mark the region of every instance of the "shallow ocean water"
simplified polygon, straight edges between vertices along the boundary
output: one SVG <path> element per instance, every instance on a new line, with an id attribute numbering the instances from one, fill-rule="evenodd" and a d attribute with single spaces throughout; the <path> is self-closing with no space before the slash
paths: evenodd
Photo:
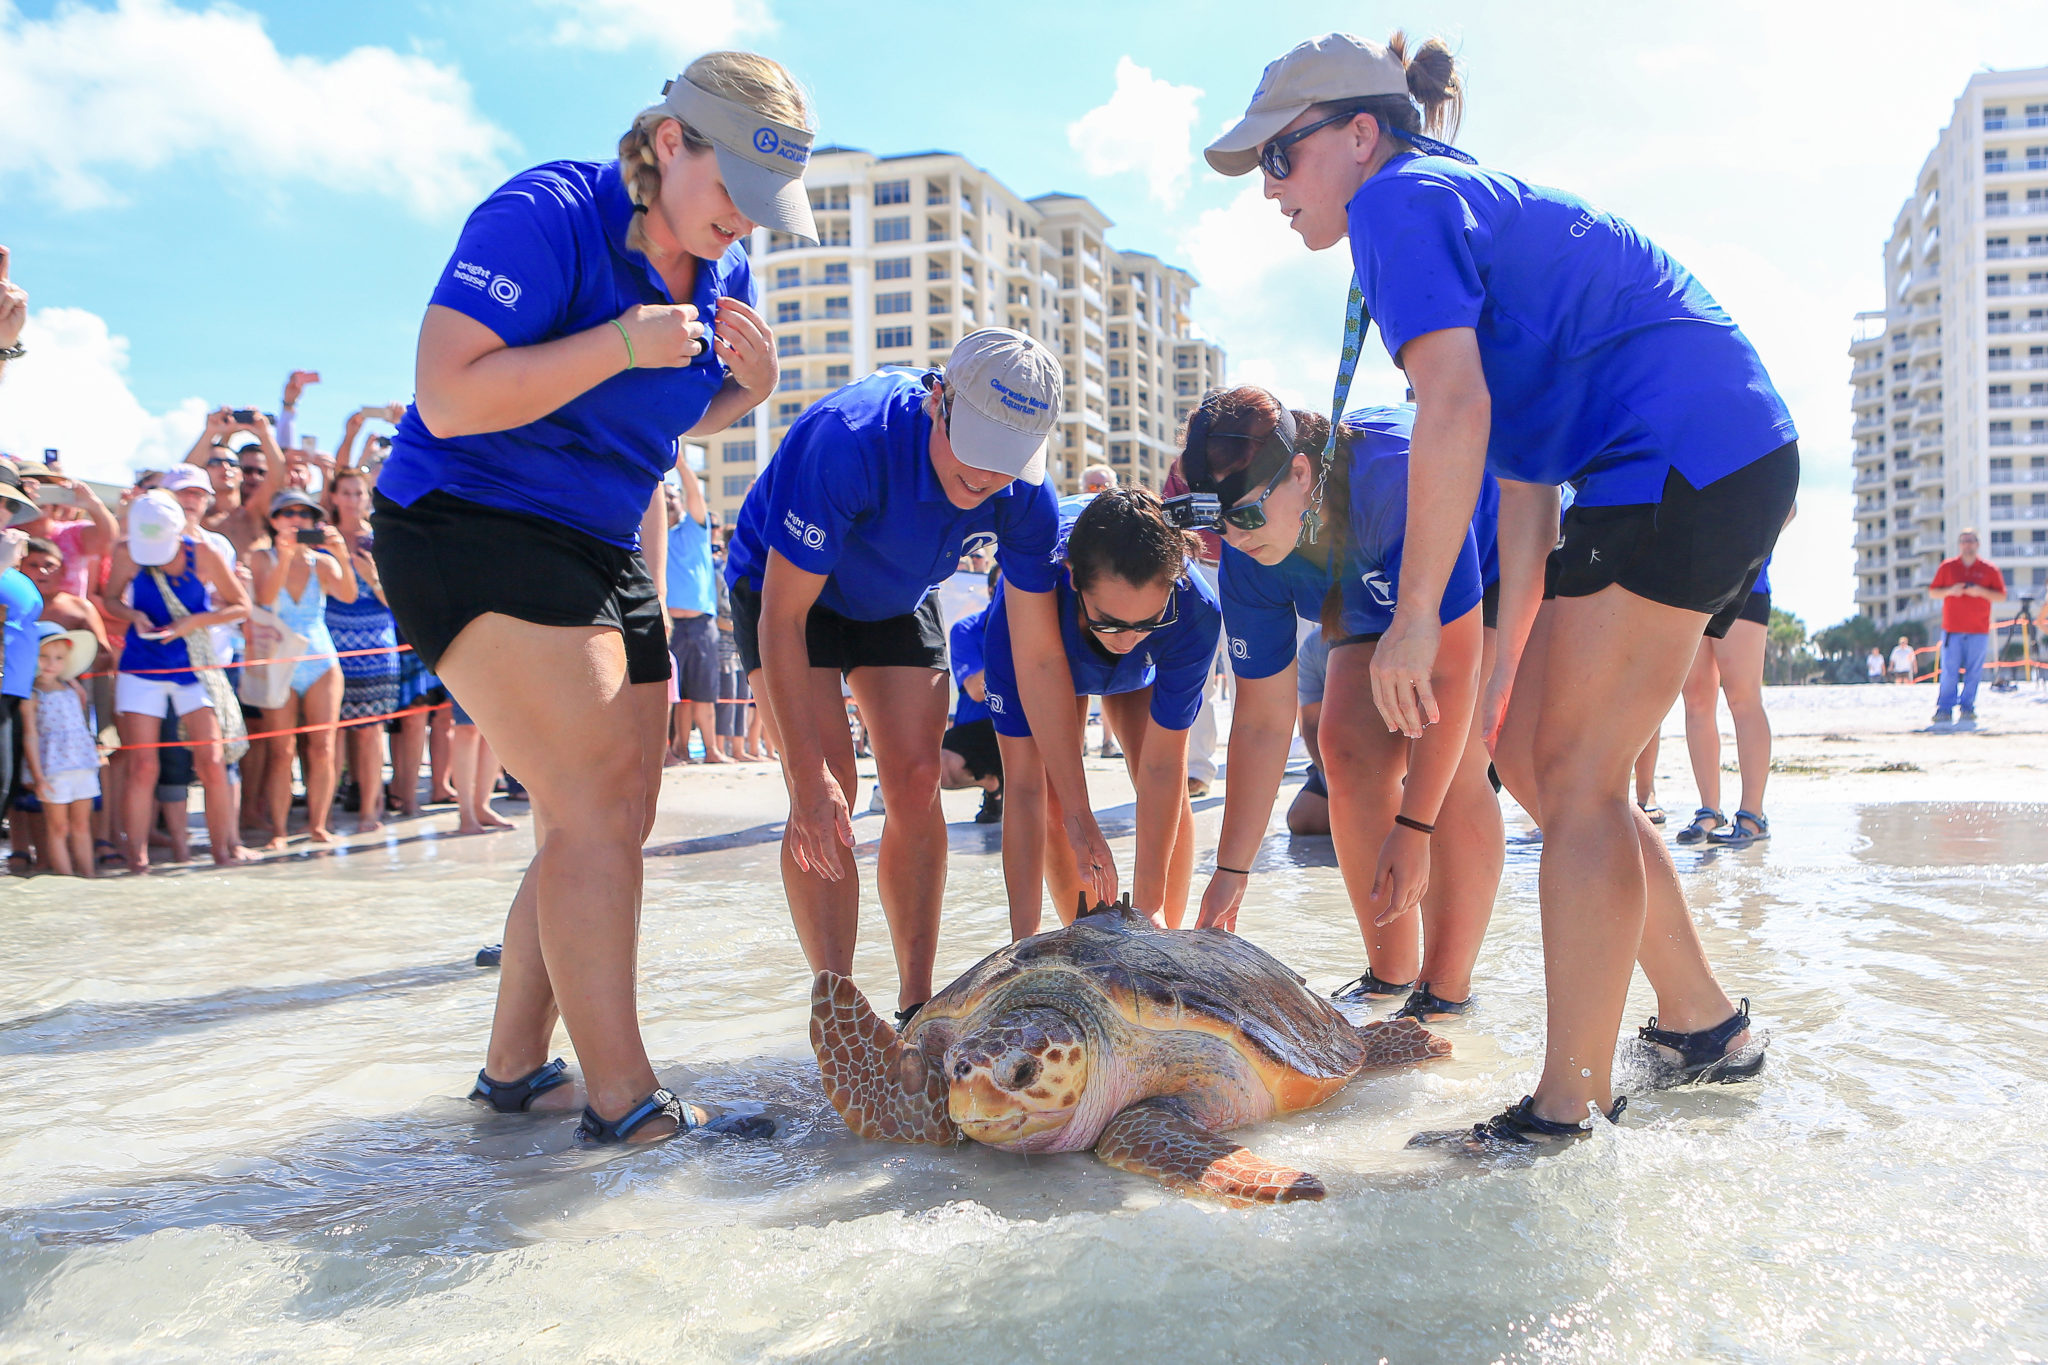
<path id="1" fill-rule="evenodd" d="M 659 844 L 649 854 L 641 1004 L 656 1065 L 678 1089 L 767 1108 L 784 1127 L 768 1144 L 697 1138 L 615 1155 L 577 1151 L 566 1119 L 483 1119 L 462 1102 L 487 1025 L 496 976 L 467 962 L 491 938 L 524 858 L 513 843 L 423 841 L 326 862 L 80 888 L 46 878 L 6 892 L 0 959 L 0 1043 L 12 1101 L 0 1109 L 0 1360 L 1041 1360 L 1157 1356 L 1207 1360 L 2031 1360 L 2048 1346 L 2048 805 L 1831 804 L 1810 799 L 1774 810 L 1775 840 L 1748 851 L 1678 852 L 1687 892 L 1730 993 L 1750 996 L 1773 1049 L 1761 1083 L 1636 1097 L 1623 1124 L 1535 1165 L 1477 1170 L 1401 1146 L 1415 1129 L 1472 1123 L 1530 1087 L 1543 1031 L 1532 846 L 1514 844 L 1471 1019 L 1441 1027 L 1459 1049 L 1449 1063 L 1357 1083 L 1322 1109 L 1247 1131 L 1247 1145 L 1320 1174 L 1331 1193 L 1322 1204 L 1235 1212 L 1184 1199 L 1079 1155 L 1026 1159 L 979 1148 L 898 1147 L 855 1141 L 822 1099 L 804 1038 L 807 980 L 780 898 L 768 831 Z M 1241 929 L 1325 989 L 1358 972 L 1360 954 L 1326 840 L 1268 839 Z M 1004 934 L 998 855 L 989 831 L 956 824 L 941 975 L 966 967 Z M 856 975 L 888 1004 L 894 981 L 871 900 Z M 1221 802 L 1201 802 L 1207 848 Z M 1655 1008 L 1640 980 L 1632 1020 Z"/>

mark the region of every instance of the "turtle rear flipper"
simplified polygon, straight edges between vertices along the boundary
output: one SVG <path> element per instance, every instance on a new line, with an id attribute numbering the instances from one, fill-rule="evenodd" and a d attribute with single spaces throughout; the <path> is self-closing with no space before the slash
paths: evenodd
<path id="1" fill-rule="evenodd" d="M 895 1030 L 877 1014 L 849 979 L 828 970 L 815 977 L 809 1033 L 827 1098 L 855 1134 L 866 1139 L 944 1145 L 960 1142 L 961 1134 L 948 1115 L 946 1080 L 921 1052 L 905 1045 Z"/>
<path id="2" fill-rule="evenodd" d="M 1094 1149 L 1099 1158 L 1118 1169 L 1149 1176 L 1182 1193 L 1207 1195 L 1235 1205 L 1321 1200 L 1326 1190 L 1315 1176 L 1262 1159 L 1240 1145 L 1199 1125 L 1174 1099 L 1152 1099 L 1135 1104 L 1115 1117 L 1104 1129 Z"/>
<path id="3" fill-rule="evenodd" d="M 1360 1070 L 1367 1070 L 1409 1065 L 1449 1056 L 1453 1050 L 1451 1043 L 1412 1018 L 1397 1018 L 1367 1023 L 1359 1027 L 1358 1032 L 1367 1052 Z"/>

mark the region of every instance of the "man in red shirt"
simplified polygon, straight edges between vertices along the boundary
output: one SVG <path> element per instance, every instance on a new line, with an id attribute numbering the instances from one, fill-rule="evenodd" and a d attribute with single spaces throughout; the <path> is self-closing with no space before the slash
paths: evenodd
<path id="1" fill-rule="evenodd" d="M 1974 704 L 1981 671 L 1987 655 L 1992 625 L 1992 604 L 2006 599 L 2007 587 L 2000 571 L 1988 561 L 1978 558 L 1979 539 L 1974 529 L 1965 529 L 1959 535 L 1957 556 L 1942 562 L 1930 583 L 1930 596 L 1942 602 L 1943 635 L 1938 702 L 1934 723 L 1951 723 L 1953 710 L 1960 701 L 1960 719 L 1966 722 L 1975 722 Z"/>

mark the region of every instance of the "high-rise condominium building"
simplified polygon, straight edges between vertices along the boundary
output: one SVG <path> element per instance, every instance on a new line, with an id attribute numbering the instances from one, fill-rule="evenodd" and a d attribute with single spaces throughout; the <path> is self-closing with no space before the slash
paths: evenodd
<path id="1" fill-rule="evenodd" d="M 1858 610 L 1882 624 L 1935 613 L 1926 585 L 1964 527 L 1979 529 L 1985 555 L 2003 569 L 2014 594 L 2041 600 L 2048 588 L 2048 68 L 1977 74 L 1970 79 L 1895 222 L 1885 249 L 1886 307 L 1857 315 L 1851 346 Z"/>
<path id="2" fill-rule="evenodd" d="M 961 336 L 993 324 L 1029 332 L 1062 359 L 1066 402 L 1048 451 L 1048 477 L 1071 492 L 1086 464 L 1107 463 L 1123 481 L 1158 489 L 1175 457 L 1175 432 L 1204 389 L 1223 382 L 1224 353 L 1192 332 L 1187 310 L 1196 282 L 1188 273 L 1143 252 L 1116 250 L 1103 239 L 1112 222 L 1084 197 L 1057 193 L 1026 200 L 960 155 L 940 151 L 888 156 L 835 146 L 816 151 L 805 174 L 822 242 L 814 247 L 787 236 L 757 229 L 749 246 L 764 308 L 777 337 L 781 390 L 753 411 L 751 423 L 707 440 L 708 499 L 729 521 L 788 426 L 808 405 L 850 381 L 885 366 L 938 367 Z"/>

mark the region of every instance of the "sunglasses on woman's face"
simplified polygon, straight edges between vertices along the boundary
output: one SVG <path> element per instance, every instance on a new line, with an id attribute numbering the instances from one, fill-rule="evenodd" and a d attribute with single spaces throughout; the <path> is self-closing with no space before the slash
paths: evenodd
<path id="1" fill-rule="evenodd" d="M 1323 128 L 1348 121 L 1356 116 L 1358 111 L 1353 110 L 1329 116 L 1288 133 L 1283 134 L 1265 143 L 1260 152 L 1260 165 L 1265 172 L 1275 179 L 1284 180 L 1291 174 L 1291 161 L 1286 150 Z"/>
<path id="2" fill-rule="evenodd" d="M 1174 624 L 1177 619 L 1177 593 L 1170 594 L 1165 609 L 1158 615 L 1141 622 L 1128 622 L 1108 617 L 1097 618 L 1089 609 L 1086 598 L 1078 594 L 1083 624 L 1092 632 L 1102 635 L 1118 635 L 1126 633 L 1150 633 Z"/>
<path id="3" fill-rule="evenodd" d="M 304 507 L 287 507 L 274 514 L 274 519 L 301 519 L 311 522 L 319 522 L 321 518 L 320 514 L 313 509 Z"/>

